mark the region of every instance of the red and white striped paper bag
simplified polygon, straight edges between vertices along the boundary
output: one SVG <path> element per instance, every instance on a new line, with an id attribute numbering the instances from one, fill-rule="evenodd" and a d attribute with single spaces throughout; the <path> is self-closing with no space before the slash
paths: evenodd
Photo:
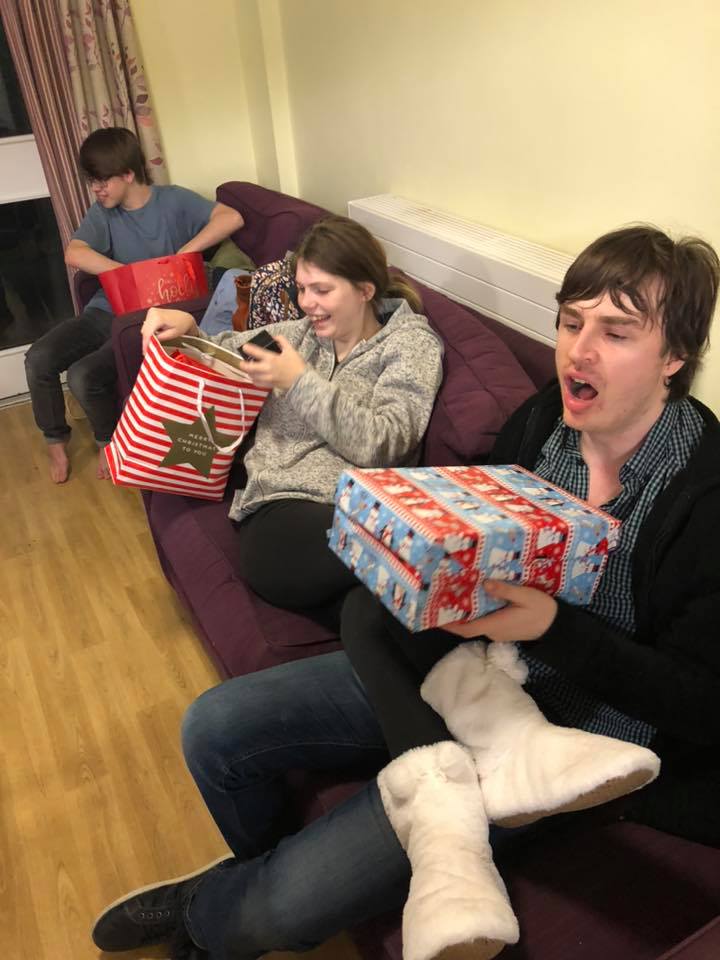
<path id="1" fill-rule="evenodd" d="M 222 500 L 235 451 L 253 425 L 269 392 L 267 388 L 255 386 L 238 368 L 238 355 L 210 341 L 194 337 L 181 337 L 162 343 L 154 337 L 150 341 L 136 381 L 106 452 L 112 480 L 116 484 L 185 495 L 211 500 Z"/>

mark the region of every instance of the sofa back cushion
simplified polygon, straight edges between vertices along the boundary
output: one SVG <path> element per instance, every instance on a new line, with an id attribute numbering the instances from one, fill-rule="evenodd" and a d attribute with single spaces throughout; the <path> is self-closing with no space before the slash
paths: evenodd
<path id="1" fill-rule="evenodd" d="M 270 190 L 251 183 L 231 181 L 221 184 L 216 191 L 216 199 L 241 213 L 245 222 L 243 228 L 232 235 L 232 239 L 258 266 L 282 258 L 289 249 L 293 249 L 307 229 L 319 220 L 328 215 L 328 211 L 299 199 Z"/>
<path id="2" fill-rule="evenodd" d="M 506 344 L 515 358 L 520 364 L 533 382 L 536 388 L 540 390 L 556 376 L 555 367 L 554 349 L 550 346 L 533 339 L 522 332 L 473 310 L 468 311 L 479 320 Z"/>
<path id="3" fill-rule="evenodd" d="M 443 465 L 464 464 L 482 461 L 491 450 L 497 433 L 508 418 L 521 403 L 535 392 L 535 385 L 506 344 L 477 317 L 457 303 L 421 284 L 415 283 L 423 299 L 423 312 L 444 343 L 444 376 L 425 438 L 423 461 L 426 465 Z"/>

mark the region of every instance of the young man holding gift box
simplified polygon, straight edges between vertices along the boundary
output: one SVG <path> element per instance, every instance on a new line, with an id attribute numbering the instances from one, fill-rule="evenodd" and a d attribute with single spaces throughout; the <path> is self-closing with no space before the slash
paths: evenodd
<path id="1" fill-rule="evenodd" d="M 177 956 L 252 959 L 274 949 L 304 949 L 405 901 L 404 954 L 406 960 L 489 958 L 518 938 L 518 925 L 491 857 L 520 832 L 498 828 L 498 821 L 519 823 L 597 802 L 585 779 L 595 748 L 605 776 L 614 776 L 604 746 L 619 760 L 614 771 L 623 788 L 634 790 L 663 770 L 653 783 L 607 807 L 608 817 L 622 816 L 707 843 L 720 843 L 720 667 L 716 637 L 720 614 L 720 568 L 716 554 L 720 528 L 720 423 L 710 410 L 686 395 L 708 341 L 720 269 L 715 251 L 697 240 L 674 241 L 652 228 L 634 227 L 604 236 L 586 249 L 569 269 L 558 298 L 557 382 L 542 391 L 515 413 L 498 438 L 492 462 L 520 464 L 624 521 L 621 543 L 588 610 L 569 606 L 539 591 L 503 582 L 487 587 L 508 606 L 476 621 L 409 637 L 363 588 L 352 592 L 346 603 L 343 635 L 364 682 L 343 652 L 302 660 L 227 682 L 199 697 L 185 718 L 184 743 L 189 768 L 234 856 L 192 875 L 132 892 L 102 913 L 92 933 L 98 947 L 119 951 L 173 938 Z M 395 758 L 359 794 L 290 837 L 283 776 L 288 769 L 353 773 L 388 762 L 388 750 Z M 559 726 L 549 723 L 521 685 L 528 670 L 533 698 Z M 564 761 L 579 754 L 581 777 Z M 386 712 L 389 696 L 403 712 Z M 514 643 L 525 645 L 521 664 Z"/>
<path id="2" fill-rule="evenodd" d="M 85 139 L 79 151 L 79 165 L 96 198 L 65 250 L 67 265 L 97 275 L 128 263 L 179 253 L 201 252 L 225 239 L 244 225 L 240 213 L 222 204 L 214 203 L 187 189 L 176 186 L 154 186 L 140 144 L 130 129 L 110 127 L 96 130 Z M 67 481 L 70 465 L 67 449 L 71 431 L 66 421 L 60 374 L 66 370 L 69 387 L 87 415 L 99 448 L 97 475 L 102 479 L 110 477 L 103 449 L 110 439 L 117 420 L 115 390 L 116 370 L 110 337 L 113 312 L 102 289 L 93 296 L 79 317 L 60 322 L 32 345 L 26 356 L 25 366 L 35 419 L 47 442 L 52 480 L 58 484 Z"/>

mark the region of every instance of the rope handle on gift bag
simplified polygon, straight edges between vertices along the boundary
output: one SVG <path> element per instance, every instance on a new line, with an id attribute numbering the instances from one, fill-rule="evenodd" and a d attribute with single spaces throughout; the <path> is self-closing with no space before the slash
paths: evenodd
<path id="1" fill-rule="evenodd" d="M 198 391 L 196 409 L 205 432 L 208 438 L 218 452 L 225 454 L 234 452 L 245 438 L 248 432 L 246 427 L 238 438 L 230 444 L 226 446 L 222 446 L 218 445 L 213 436 L 205 414 L 202 407 L 205 382 L 200 378 L 198 386 Z M 239 393 L 241 408 L 241 418 L 244 424 L 246 419 L 245 412 L 245 404 L 242 390 L 240 388 Z"/>

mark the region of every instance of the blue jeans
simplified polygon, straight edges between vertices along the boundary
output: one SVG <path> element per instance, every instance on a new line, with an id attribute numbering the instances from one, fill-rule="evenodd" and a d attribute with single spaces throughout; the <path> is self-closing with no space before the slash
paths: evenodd
<path id="1" fill-rule="evenodd" d="M 384 812 L 375 780 L 334 810 L 292 835 L 286 836 L 290 803 L 284 775 L 291 770 L 355 774 L 376 772 L 388 759 L 378 724 L 345 654 L 338 652 L 291 663 L 228 681 L 202 695 L 189 709 L 183 726 L 183 743 L 188 766 L 215 821 L 238 861 L 209 874 L 198 884 L 186 919 L 192 936 L 216 960 L 253 960 L 273 950 L 305 950 L 372 916 L 403 906 L 410 877 L 409 863 Z"/>
<path id="2" fill-rule="evenodd" d="M 401 908 L 407 896 L 411 868 L 385 813 L 375 779 L 329 813 L 293 834 L 288 814 L 293 807 L 284 775 L 291 770 L 351 776 L 376 773 L 389 759 L 378 722 L 344 651 L 293 662 L 228 681 L 202 694 L 188 710 L 183 727 L 183 743 L 187 764 L 212 816 L 237 859 L 201 878 L 185 915 L 194 942 L 208 950 L 212 960 L 253 960 L 273 950 L 305 950 L 378 914 Z M 492 828 L 491 841 L 496 852 L 525 831 Z"/>
<path id="3" fill-rule="evenodd" d="M 60 374 L 66 370 L 68 386 L 87 416 L 97 443 L 102 446 L 109 442 L 117 421 L 116 381 L 117 375 L 111 340 L 112 314 L 96 308 L 89 308 L 78 317 L 66 320 L 53 327 L 30 347 L 25 358 L 26 375 L 36 423 L 49 444 L 68 441 L 71 431 L 66 421 Z"/>

